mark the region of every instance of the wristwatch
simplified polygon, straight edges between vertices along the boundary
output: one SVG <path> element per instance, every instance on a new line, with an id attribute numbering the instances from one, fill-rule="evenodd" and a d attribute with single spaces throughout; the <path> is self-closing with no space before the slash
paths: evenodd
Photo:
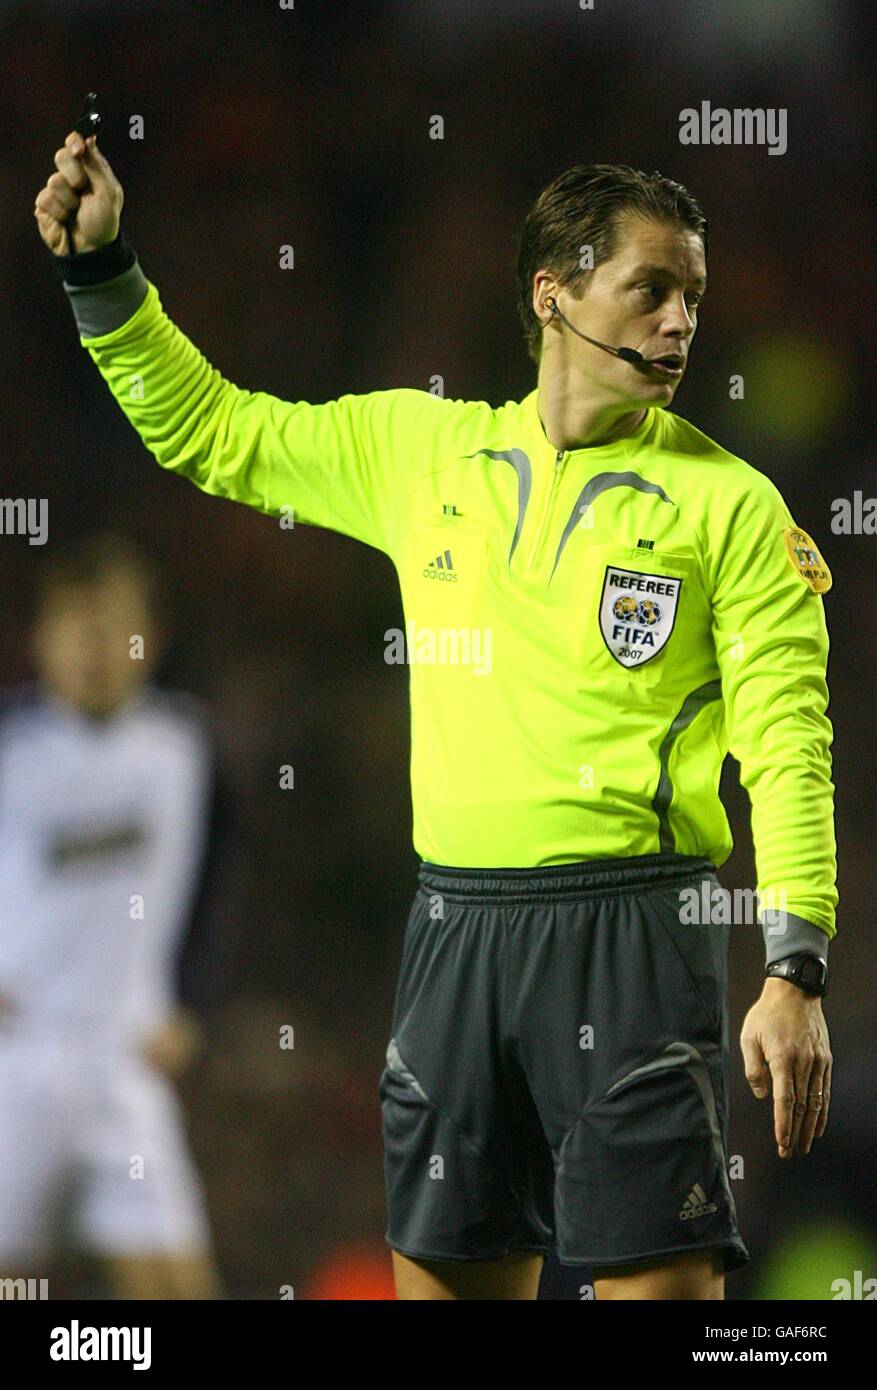
<path id="1" fill-rule="evenodd" d="M 765 976 L 783 978 L 794 984 L 807 995 L 813 997 L 824 997 L 827 993 L 828 971 L 826 962 L 816 957 L 804 953 L 790 956 L 772 963 L 765 968 Z"/>

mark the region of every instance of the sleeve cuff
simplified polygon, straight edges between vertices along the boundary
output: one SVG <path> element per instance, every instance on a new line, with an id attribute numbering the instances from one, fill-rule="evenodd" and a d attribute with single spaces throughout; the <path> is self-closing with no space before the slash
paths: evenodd
<path id="1" fill-rule="evenodd" d="M 792 955 L 800 953 L 809 954 L 827 963 L 829 940 L 828 934 L 820 927 L 793 914 L 777 910 L 761 913 L 761 921 L 766 953 L 765 966 Z"/>
<path id="2" fill-rule="evenodd" d="M 115 241 L 92 251 L 71 255 L 51 256 L 65 285 L 83 286 L 96 284 L 114 277 L 129 269 L 136 261 L 135 253 L 126 240 L 121 227 Z"/>
<path id="3" fill-rule="evenodd" d="M 121 327 L 133 316 L 144 300 L 148 291 L 148 284 L 135 254 L 120 230 L 115 241 L 94 251 L 53 258 L 72 307 L 80 338 L 87 339 L 103 336 Z"/>

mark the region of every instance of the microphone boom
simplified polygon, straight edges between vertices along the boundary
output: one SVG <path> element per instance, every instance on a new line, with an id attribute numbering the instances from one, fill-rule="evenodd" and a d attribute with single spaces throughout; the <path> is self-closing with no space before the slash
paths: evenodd
<path id="1" fill-rule="evenodd" d="M 616 348 L 589 337 L 578 330 L 567 320 L 558 307 L 556 301 L 552 296 L 545 301 L 552 308 L 552 314 L 556 314 L 571 330 L 586 341 L 619 358 L 631 364 L 644 364 L 646 360 L 637 350 L 625 347 Z"/>

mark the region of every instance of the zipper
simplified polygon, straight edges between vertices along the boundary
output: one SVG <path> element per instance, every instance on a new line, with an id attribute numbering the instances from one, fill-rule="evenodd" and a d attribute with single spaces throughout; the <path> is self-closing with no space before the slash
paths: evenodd
<path id="1" fill-rule="evenodd" d="M 527 574 L 532 574 L 541 551 L 548 522 L 553 511 L 557 493 L 565 464 L 566 452 L 558 448 L 553 465 L 551 482 L 534 544 L 530 551 L 527 569 Z"/>

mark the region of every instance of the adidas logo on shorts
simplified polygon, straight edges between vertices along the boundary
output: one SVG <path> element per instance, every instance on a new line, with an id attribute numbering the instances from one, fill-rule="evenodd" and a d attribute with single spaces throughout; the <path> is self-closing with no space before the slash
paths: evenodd
<path id="1" fill-rule="evenodd" d="M 682 1210 L 678 1213 L 680 1220 L 689 1220 L 698 1218 L 717 1211 L 716 1204 L 707 1203 L 705 1192 L 699 1184 L 695 1184 L 685 1201 Z"/>

